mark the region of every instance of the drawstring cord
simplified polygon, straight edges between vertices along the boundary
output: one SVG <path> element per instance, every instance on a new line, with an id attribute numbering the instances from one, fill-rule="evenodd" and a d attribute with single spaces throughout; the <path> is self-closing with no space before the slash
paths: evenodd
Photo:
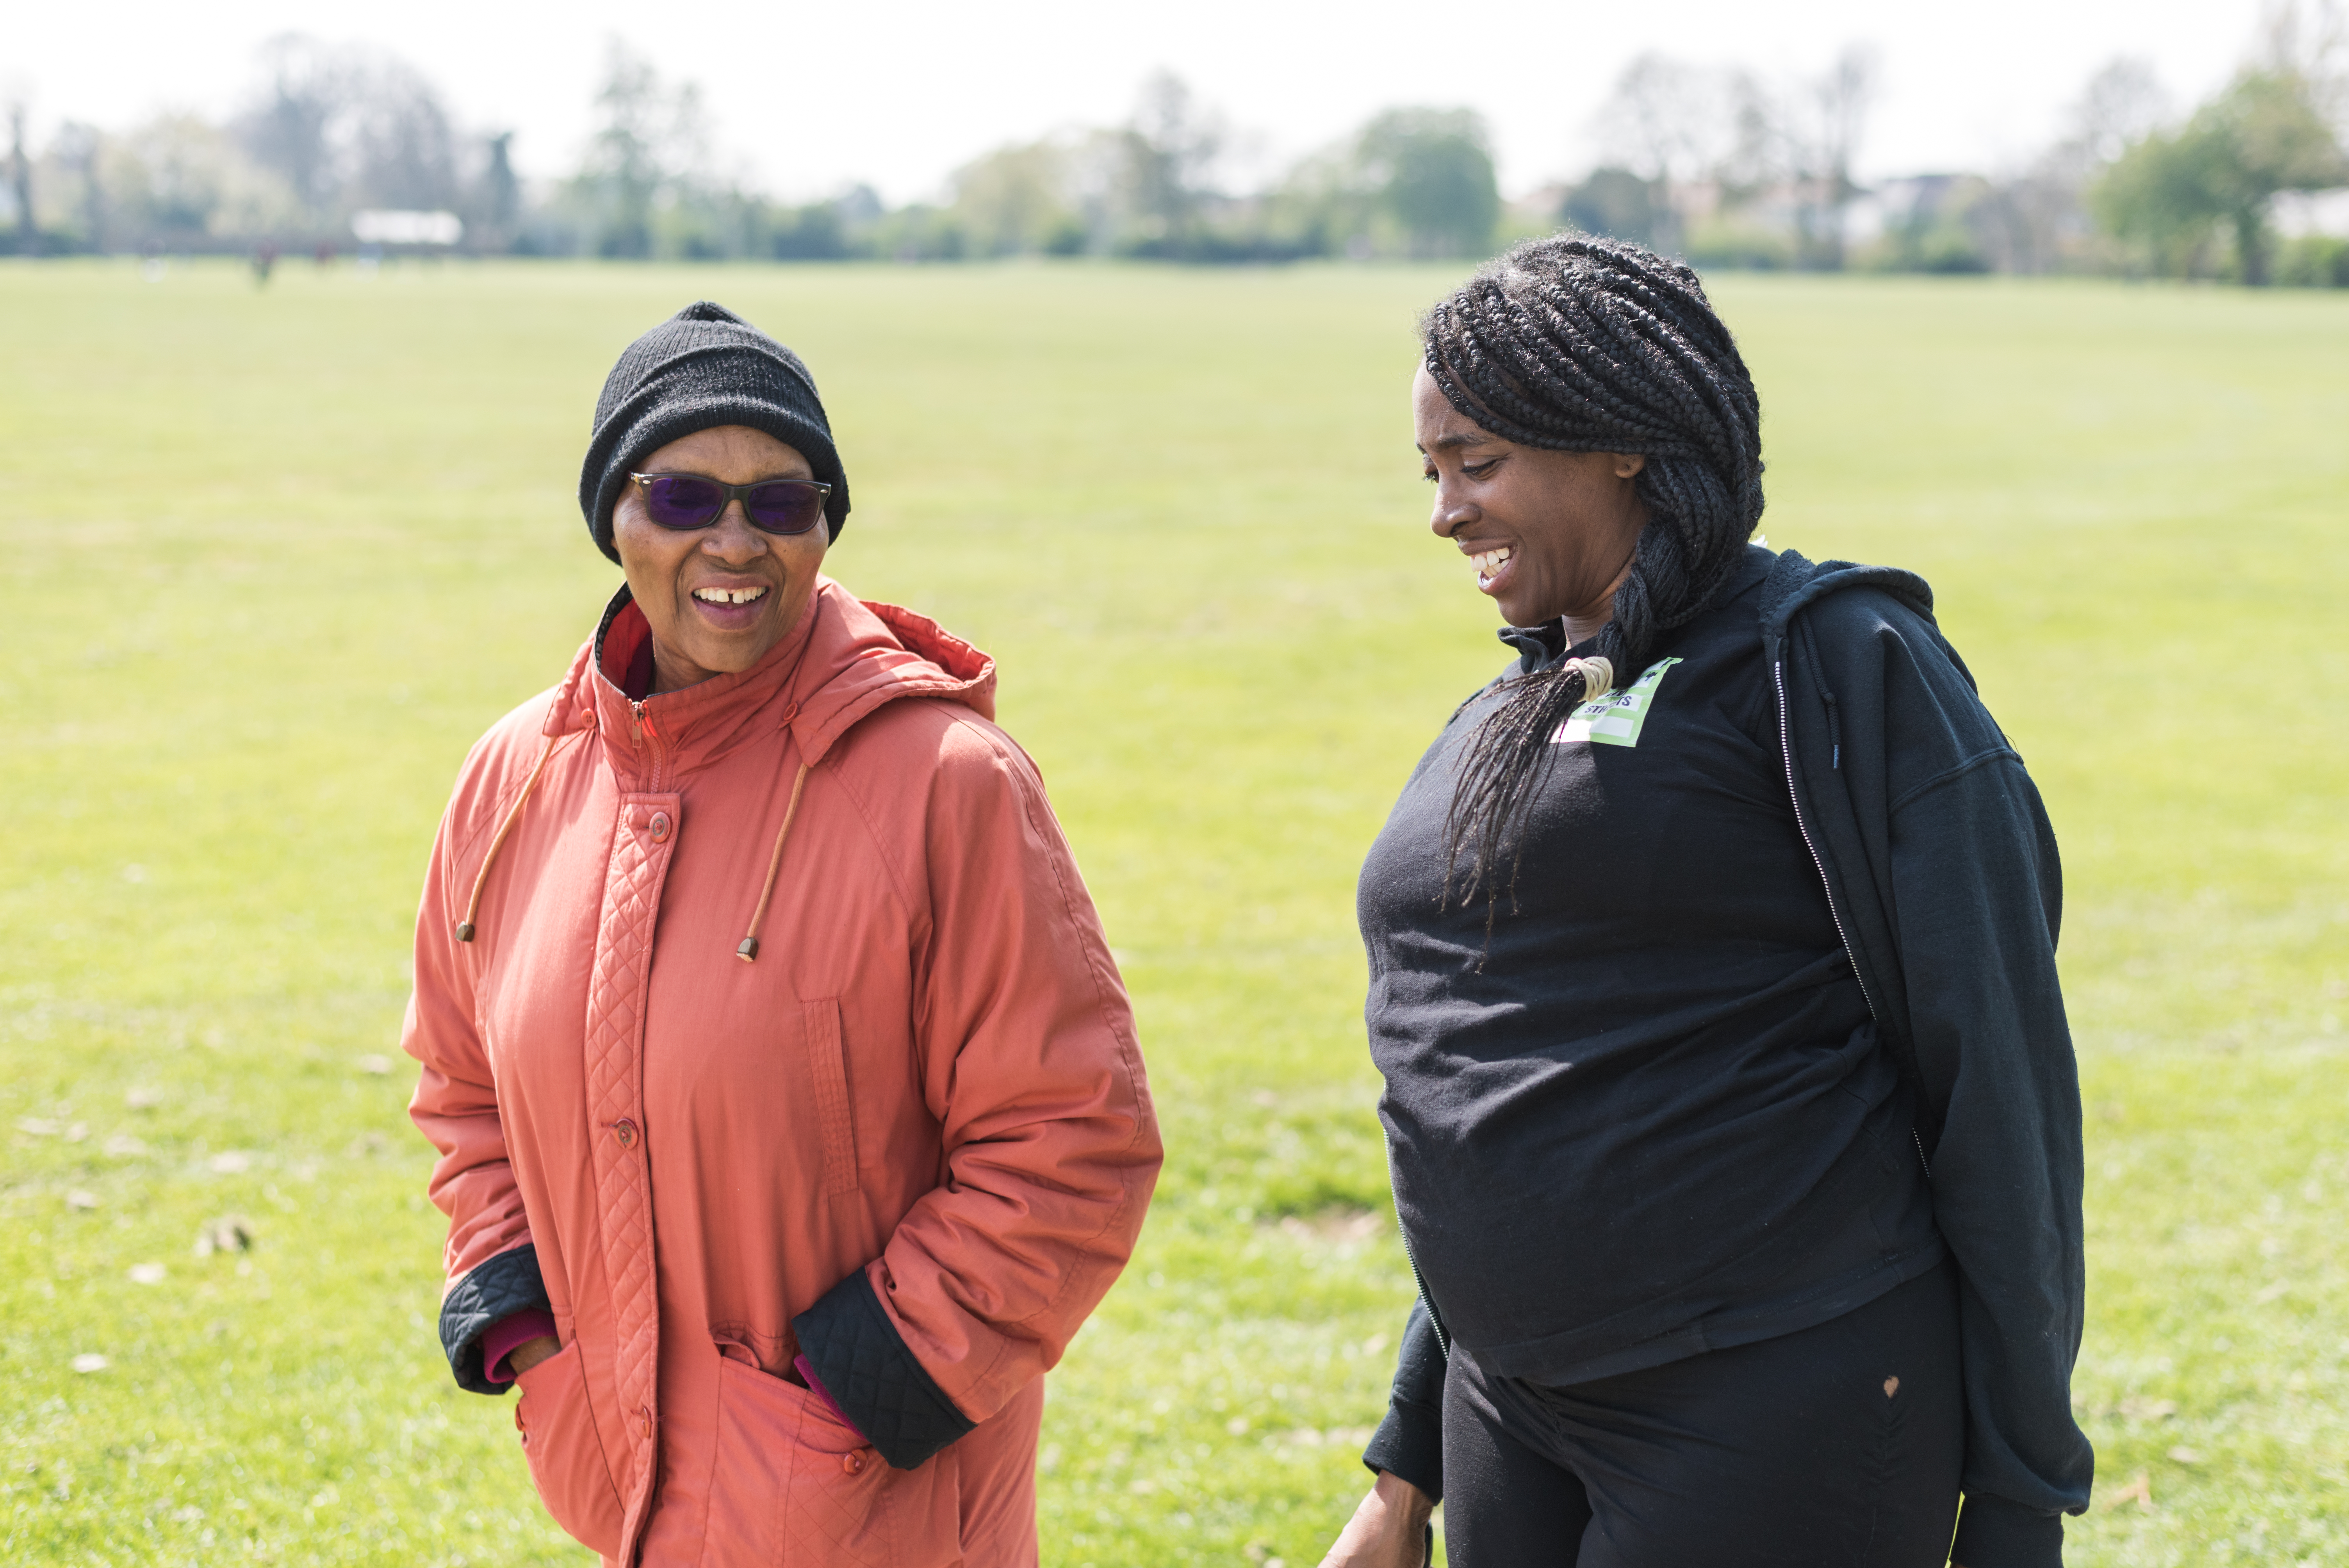
<path id="1" fill-rule="evenodd" d="M 548 739 L 522 791 L 499 829 L 480 867 L 464 917 L 455 927 L 455 939 L 460 943 L 471 943 L 476 933 L 475 922 L 492 866 L 563 738 L 558 736 Z"/>
<path id="2" fill-rule="evenodd" d="M 775 841 L 766 878 L 745 937 L 738 947 L 736 956 L 745 962 L 755 962 L 760 947 L 758 934 L 763 923 L 777 880 L 787 839 L 809 770 L 809 765 L 803 762 L 797 772 L 782 821 Z"/>
<path id="3" fill-rule="evenodd" d="M 564 737 L 550 737 L 519 796 L 502 821 L 481 864 L 463 919 L 455 927 L 455 937 L 459 943 L 471 943 L 476 934 L 476 921 L 491 869 Z M 738 946 L 736 956 L 745 962 L 756 962 L 760 945 L 758 934 L 771 903 L 788 837 L 811 766 L 803 762 L 797 771 L 782 820 L 776 838 L 764 882 L 744 939 Z M 795 703 L 785 719 L 797 714 Z"/>

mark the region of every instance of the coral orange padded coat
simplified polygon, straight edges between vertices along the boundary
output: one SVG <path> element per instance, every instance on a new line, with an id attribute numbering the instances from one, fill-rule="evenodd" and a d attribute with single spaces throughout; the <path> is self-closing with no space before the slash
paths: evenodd
<path id="1" fill-rule="evenodd" d="M 485 1391 L 481 1335 L 518 1310 L 550 1311 L 563 1348 L 522 1374 L 517 1419 L 541 1497 L 562 1527 L 612 1563 L 872 1564 L 916 1568 L 1032 1563 L 1040 1380 L 1130 1255 L 1160 1165 L 1160 1146 L 1128 1004 L 1094 911 L 1030 758 L 992 724 L 993 663 L 930 622 L 823 582 L 800 625 L 751 669 L 633 702 L 622 686 L 649 633 L 624 589 L 560 686 L 502 718 L 467 758 L 434 846 L 419 920 L 405 1047 L 423 1064 L 411 1115 L 440 1152 L 430 1193 L 450 1218 L 441 1336 L 460 1383 Z"/>

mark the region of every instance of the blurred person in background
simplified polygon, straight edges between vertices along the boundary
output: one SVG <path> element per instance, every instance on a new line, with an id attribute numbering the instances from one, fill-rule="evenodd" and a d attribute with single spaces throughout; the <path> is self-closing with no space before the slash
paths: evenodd
<path id="1" fill-rule="evenodd" d="M 557 1523 L 611 1563 L 1018 1565 L 1037 1561 L 1034 1476 L 1042 1379 L 1130 1254 L 1161 1158 L 1130 1009 L 1094 911 L 1030 758 L 993 723 L 993 662 L 919 614 L 859 601 L 820 570 L 849 510 L 846 478 L 812 377 L 795 355 L 730 313 L 704 302 L 655 328 L 623 353 L 599 399 L 578 493 L 590 533 L 626 577 L 559 684 L 495 724 L 467 758 L 432 849 L 403 1045 L 423 1066 L 411 1115 L 439 1151 L 429 1194 L 450 1219 L 440 1336 L 459 1385 L 489 1395 L 520 1381 L 516 1418 L 539 1493 Z"/>
<path id="2" fill-rule="evenodd" d="M 1419 1285 L 1387 1416 L 1364 1459 L 1378 1479 L 1327 1558 L 1332 1568 L 1419 1564 L 1440 1497 L 1450 1561 L 1465 1568 L 2044 1568 L 2061 1562 L 2063 1515 L 2086 1507 L 2094 1459 L 2068 1397 L 2085 1307 L 2077 1079 L 2054 959 L 2062 894 L 2054 839 L 2036 792 L 1909 573 L 1774 553 L 1753 537 L 1763 509 L 1757 393 L 1692 271 L 1630 244 L 1561 236 L 1518 246 L 1427 314 L 1413 403 L 1436 534 L 1457 547 L 1502 614 L 1516 666 L 1461 706 L 1416 769 L 1366 860 L 1358 901 L 1371 976 L 1367 1011 L 1400 1219 Z"/>

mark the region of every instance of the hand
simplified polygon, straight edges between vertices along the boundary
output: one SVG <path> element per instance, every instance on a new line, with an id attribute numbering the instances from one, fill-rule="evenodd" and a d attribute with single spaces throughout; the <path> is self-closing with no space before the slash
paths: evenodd
<path id="1" fill-rule="evenodd" d="M 530 1368 L 555 1354 L 561 1346 L 554 1336 L 542 1335 L 524 1341 L 508 1353 L 506 1363 L 509 1372 L 517 1378 Z"/>
<path id="2" fill-rule="evenodd" d="M 1434 1504 L 1423 1491 L 1392 1473 L 1381 1472 L 1323 1560 L 1320 1568 L 1423 1568 L 1427 1562 L 1426 1530 Z"/>

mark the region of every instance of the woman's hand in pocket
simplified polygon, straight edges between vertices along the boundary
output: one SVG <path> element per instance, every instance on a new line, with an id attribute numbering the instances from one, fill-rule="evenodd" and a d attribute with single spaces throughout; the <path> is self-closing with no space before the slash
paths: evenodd
<path id="1" fill-rule="evenodd" d="M 1427 1495 L 1392 1473 L 1381 1472 L 1322 1562 L 1321 1568 L 1422 1568 L 1427 1561 L 1427 1527 L 1434 1504 Z"/>
<path id="2" fill-rule="evenodd" d="M 516 1378 L 534 1366 L 557 1353 L 561 1346 L 554 1336 L 542 1335 L 523 1342 L 508 1353 L 505 1362 L 508 1372 Z"/>

